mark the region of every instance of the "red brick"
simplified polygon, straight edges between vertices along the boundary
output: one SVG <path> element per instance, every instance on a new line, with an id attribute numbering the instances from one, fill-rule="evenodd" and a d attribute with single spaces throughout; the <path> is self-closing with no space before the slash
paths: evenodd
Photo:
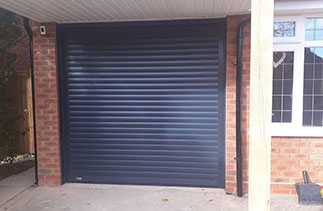
<path id="1" fill-rule="evenodd" d="M 289 194 L 292 192 L 290 190 L 282 189 L 273 189 L 272 192 L 274 194 Z"/>

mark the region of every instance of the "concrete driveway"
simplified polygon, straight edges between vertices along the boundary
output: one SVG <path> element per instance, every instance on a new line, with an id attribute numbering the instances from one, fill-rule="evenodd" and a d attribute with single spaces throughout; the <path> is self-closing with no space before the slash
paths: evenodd
<path id="1" fill-rule="evenodd" d="M 238 198 L 231 196 L 226 196 L 223 190 L 213 189 L 189 188 L 185 188 L 133 186 L 118 186 L 110 185 L 106 186 L 94 185 L 76 185 L 68 184 L 58 188 L 46 188 L 42 187 L 34 188 L 30 188 L 16 197 L 12 200 L 0 207 L 0 211 L 27 210 L 59 210 L 70 211 L 68 210 L 87 211 L 91 210 L 99 211 L 103 210 L 120 211 L 148 211 L 171 210 L 181 211 L 192 210 L 200 211 L 215 210 L 247 210 L 247 201 L 243 198 Z"/>
<path id="2" fill-rule="evenodd" d="M 0 211 L 41 211 L 45 210 L 56 211 L 68 211 L 72 210 L 79 211 L 102 211 L 100 210 L 109 211 L 216 211 L 247 211 L 247 198 L 240 198 L 230 195 L 226 195 L 222 189 L 193 188 L 163 187 L 131 186 L 109 185 L 93 185 L 71 184 L 67 184 L 56 188 L 36 187 L 32 187 L 28 188 L 11 199 L 0 207 Z M 310 211 L 322 211 L 323 207 L 307 207 L 297 206 L 297 196 L 288 196 L 276 195 L 272 197 L 271 210 Z"/>

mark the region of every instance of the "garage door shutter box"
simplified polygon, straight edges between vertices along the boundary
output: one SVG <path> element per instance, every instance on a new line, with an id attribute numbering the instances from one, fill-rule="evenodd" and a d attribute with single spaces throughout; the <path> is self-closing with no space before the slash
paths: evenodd
<path id="1" fill-rule="evenodd" d="M 65 182 L 154 185 L 164 185 L 210 187 L 224 188 L 225 157 L 224 114 L 224 87 L 225 20 L 220 19 L 204 20 L 163 21 L 92 24 L 65 24 L 59 25 L 58 41 L 60 82 L 62 146 Z"/>

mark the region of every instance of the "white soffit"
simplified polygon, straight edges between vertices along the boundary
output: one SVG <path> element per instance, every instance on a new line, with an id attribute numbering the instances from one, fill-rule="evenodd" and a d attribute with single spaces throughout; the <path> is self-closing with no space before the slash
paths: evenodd
<path id="1" fill-rule="evenodd" d="M 55 22 L 62 23 L 85 22 L 129 21 L 130 20 L 153 20 L 174 19 L 197 18 L 201 18 L 224 17 L 228 15 L 243 14 L 248 14 L 250 7 L 250 0 L 0 0 L 0 7 L 29 18 L 39 22 Z"/>
<path id="2" fill-rule="evenodd" d="M 276 0 L 275 3 L 275 15 L 299 15 L 311 13 L 322 13 L 323 16 L 323 0 Z"/>

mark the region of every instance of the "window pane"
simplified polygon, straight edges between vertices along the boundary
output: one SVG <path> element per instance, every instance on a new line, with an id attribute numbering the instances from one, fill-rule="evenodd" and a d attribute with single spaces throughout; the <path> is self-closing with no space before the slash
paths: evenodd
<path id="1" fill-rule="evenodd" d="M 277 110 L 277 111 L 281 110 L 282 101 L 281 103 L 282 99 L 282 97 L 280 96 L 273 96 L 273 104 L 272 106 L 273 110 Z"/>
<path id="2" fill-rule="evenodd" d="M 275 22 L 274 25 L 274 37 L 295 37 L 295 22 Z"/>
<path id="3" fill-rule="evenodd" d="M 311 126 L 312 124 L 312 112 L 306 111 L 304 112 L 303 113 L 303 126 Z"/>
<path id="4" fill-rule="evenodd" d="M 294 54 L 294 52 L 274 52 L 273 73 L 273 88 L 272 107 L 273 111 L 272 112 L 272 122 L 292 122 L 292 102 L 293 80 Z"/>
<path id="5" fill-rule="evenodd" d="M 310 94 L 310 96 L 313 92 L 313 80 L 304 80 L 304 94 Z"/>
<path id="6" fill-rule="evenodd" d="M 293 65 L 285 65 L 284 68 L 284 79 L 293 79 Z"/>
<path id="7" fill-rule="evenodd" d="M 290 95 L 292 94 L 292 90 L 293 82 L 292 80 L 284 80 L 283 87 L 283 94 L 286 95 Z"/>
<path id="8" fill-rule="evenodd" d="M 323 64 L 318 64 L 320 65 L 315 65 L 315 78 L 318 79 L 323 79 Z"/>
<path id="9" fill-rule="evenodd" d="M 322 64 L 323 62 L 323 47 L 319 47 L 315 48 L 311 48 L 312 53 L 313 52 L 315 51 L 314 60 L 315 64 Z"/>
<path id="10" fill-rule="evenodd" d="M 279 67 L 275 68 L 275 71 L 273 73 L 273 79 L 281 79 L 282 77 L 282 67 L 281 66 L 277 66 Z"/>
<path id="11" fill-rule="evenodd" d="M 292 106 L 292 100 L 291 96 L 284 96 L 283 99 L 283 109 L 289 111 Z"/>
<path id="12" fill-rule="evenodd" d="M 283 112 L 282 122 L 291 122 L 292 118 L 291 115 L 292 115 L 291 111 L 287 112 Z"/>
<path id="13" fill-rule="evenodd" d="M 315 35 L 315 31 L 313 30 L 306 30 L 306 40 L 315 40 L 315 36 L 313 35 Z"/>
<path id="14" fill-rule="evenodd" d="M 313 74 L 314 64 L 310 63 L 308 63 L 304 65 L 304 79 L 311 79 L 313 78 Z"/>
<path id="15" fill-rule="evenodd" d="M 287 65 L 288 64 L 293 65 L 294 58 L 294 54 L 292 53 L 286 53 L 286 58 L 285 56 L 284 64 Z M 282 55 L 284 52 L 281 52 Z"/>
<path id="16" fill-rule="evenodd" d="M 313 126 L 322 126 L 322 118 L 323 112 L 313 112 Z"/>
<path id="17" fill-rule="evenodd" d="M 314 54 L 310 52 L 315 50 L 313 49 L 315 48 L 305 48 L 305 63 L 308 64 L 312 65 L 314 62 Z"/>
<path id="18" fill-rule="evenodd" d="M 319 111 L 323 111 L 323 96 L 315 96 L 314 99 L 314 110 Z"/>
<path id="19" fill-rule="evenodd" d="M 281 117 L 281 112 L 279 111 L 273 111 L 272 118 L 272 122 L 282 122 Z"/>
<path id="20" fill-rule="evenodd" d="M 323 29 L 323 18 L 319 18 L 317 19 L 316 20 L 316 29 Z"/>
<path id="21" fill-rule="evenodd" d="M 323 126 L 323 66 L 323 47 L 317 47 L 315 48 L 305 48 L 304 77 L 303 110 L 303 126 Z"/>
<path id="22" fill-rule="evenodd" d="M 304 104 L 304 108 L 302 109 L 310 111 L 312 109 L 312 105 L 313 97 L 311 96 L 304 96 L 303 98 Z"/>
<path id="23" fill-rule="evenodd" d="M 323 97 L 321 96 L 315 96 L 314 99 L 314 109 L 317 111 L 323 111 Z"/>
<path id="24" fill-rule="evenodd" d="M 282 80 L 273 80 L 273 94 L 277 95 L 278 94 L 282 94 L 283 89 L 282 86 Z"/>
<path id="25" fill-rule="evenodd" d="M 306 29 L 314 29 L 315 23 L 315 19 L 311 18 L 307 18 L 309 19 L 306 19 Z"/>
<path id="26" fill-rule="evenodd" d="M 323 40 L 323 18 L 308 18 L 306 21 L 306 40 Z"/>
<path id="27" fill-rule="evenodd" d="M 315 40 L 323 40 L 323 30 L 316 30 L 315 33 Z"/>
<path id="28" fill-rule="evenodd" d="M 318 95 L 322 94 L 323 80 L 315 80 L 314 83 L 314 94 Z"/>

